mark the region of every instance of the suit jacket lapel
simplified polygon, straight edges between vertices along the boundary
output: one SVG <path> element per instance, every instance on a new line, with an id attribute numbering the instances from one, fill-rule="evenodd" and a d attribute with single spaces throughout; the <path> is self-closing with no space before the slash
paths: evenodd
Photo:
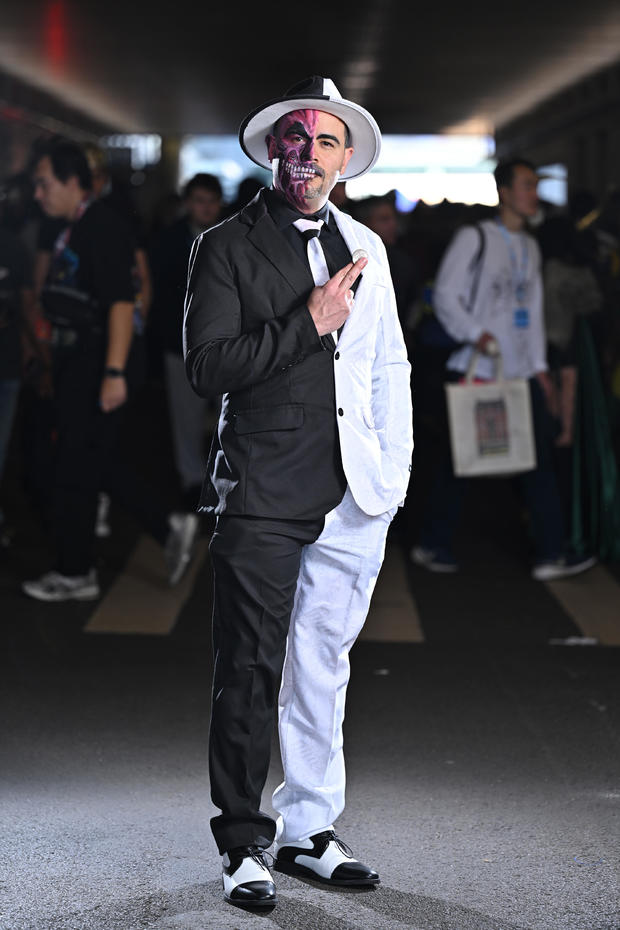
<path id="1" fill-rule="evenodd" d="M 351 254 L 357 249 L 361 247 L 361 245 L 355 231 L 355 227 L 348 216 L 340 211 L 332 205 L 330 205 L 330 210 L 336 220 L 336 224 Z"/>
<path id="2" fill-rule="evenodd" d="M 315 284 L 308 266 L 300 260 L 298 255 L 274 223 L 259 192 L 254 200 L 241 211 L 240 218 L 249 225 L 248 239 L 286 280 L 296 294 L 309 292 Z M 335 216 L 337 225 L 351 253 L 360 246 L 352 223 L 348 222 L 348 217 L 332 206 L 330 208 Z M 359 278 L 354 289 L 356 298 L 366 296 L 362 285 L 365 272 Z M 337 346 L 330 333 L 321 338 L 332 351 Z M 346 323 L 338 331 L 340 337 L 345 327 Z"/>
<path id="3" fill-rule="evenodd" d="M 306 293 L 315 285 L 309 269 L 301 260 L 280 230 L 276 226 L 268 212 L 263 201 L 256 198 L 242 213 L 242 219 L 250 225 L 247 238 L 264 256 L 279 273 L 284 277 L 295 293 Z"/>
<path id="4" fill-rule="evenodd" d="M 330 210 L 335 218 L 339 230 L 351 254 L 358 248 L 363 247 L 357 236 L 354 225 L 350 220 L 348 216 L 340 211 L 332 205 L 330 205 Z M 367 265 L 365 270 L 358 278 L 353 288 L 356 305 L 358 312 L 362 309 L 365 299 L 369 292 L 368 282 L 372 277 L 372 273 Z M 347 326 L 351 324 L 352 318 L 351 316 L 339 330 L 339 337 L 345 331 Z"/>

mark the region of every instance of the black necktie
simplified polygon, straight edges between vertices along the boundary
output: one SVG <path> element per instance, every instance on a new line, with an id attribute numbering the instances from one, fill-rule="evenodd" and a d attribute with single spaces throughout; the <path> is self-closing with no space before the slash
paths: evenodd
<path id="1" fill-rule="evenodd" d="M 319 238 L 324 220 L 299 219 L 292 224 L 297 228 L 306 242 L 308 261 L 315 285 L 322 286 L 329 280 L 330 276 L 325 256 Z M 331 334 L 336 343 L 338 340 L 338 332 L 336 331 Z"/>

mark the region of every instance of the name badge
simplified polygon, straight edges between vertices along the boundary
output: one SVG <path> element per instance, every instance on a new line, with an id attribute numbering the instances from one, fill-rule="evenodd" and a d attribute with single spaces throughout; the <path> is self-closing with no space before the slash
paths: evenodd
<path id="1" fill-rule="evenodd" d="M 515 327 L 520 329 L 524 329 L 529 327 L 529 309 L 525 307 L 518 307 L 514 312 L 514 323 Z"/>

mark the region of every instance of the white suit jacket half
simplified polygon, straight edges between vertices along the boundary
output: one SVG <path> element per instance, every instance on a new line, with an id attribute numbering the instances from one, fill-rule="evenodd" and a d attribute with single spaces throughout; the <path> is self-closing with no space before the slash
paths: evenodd
<path id="1" fill-rule="evenodd" d="M 413 441 L 411 389 L 411 370 L 400 325 L 385 247 L 377 235 L 330 204 L 330 210 L 351 253 L 360 248 L 368 253 L 368 263 L 362 273 L 352 310 L 342 329 L 334 357 L 334 370 L 337 416 L 343 468 L 351 492 L 359 508 L 369 515 L 378 515 L 403 504 L 410 476 Z"/>

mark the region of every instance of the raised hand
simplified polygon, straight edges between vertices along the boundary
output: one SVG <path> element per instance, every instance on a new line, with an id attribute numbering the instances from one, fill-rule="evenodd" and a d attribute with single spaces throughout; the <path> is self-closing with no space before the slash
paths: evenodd
<path id="1" fill-rule="evenodd" d="M 485 330 L 480 336 L 475 344 L 475 347 L 478 351 L 490 356 L 497 356 L 499 353 L 499 346 L 493 334 Z"/>
<path id="2" fill-rule="evenodd" d="M 319 336 L 336 331 L 342 326 L 348 317 L 353 306 L 353 296 L 352 286 L 368 262 L 367 258 L 363 257 L 354 263 L 350 263 L 340 270 L 322 286 L 315 287 L 311 293 L 307 305 L 316 327 Z"/>

